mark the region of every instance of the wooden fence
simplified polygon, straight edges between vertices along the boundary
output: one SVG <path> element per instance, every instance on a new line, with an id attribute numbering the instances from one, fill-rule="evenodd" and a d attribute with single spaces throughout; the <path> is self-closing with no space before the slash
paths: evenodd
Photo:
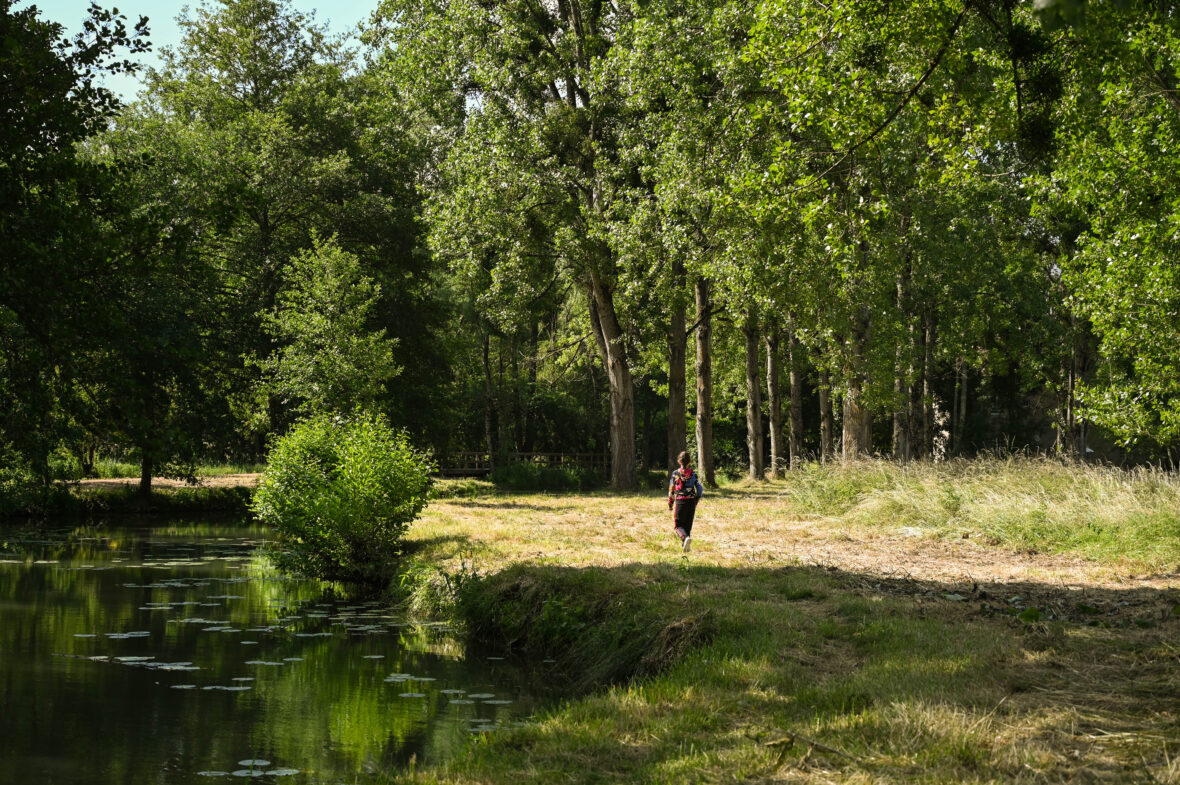
<path id="1" fill-rule="evenodd" d="M 530 463 L 546 468 L 578 468 L 601 471 L 605 476 L 609 471 L 610 461 L 608 453 L 545 453 L 541 452 L 527 453 L 515 452 L 492 456 L 485 452 L 455 452 L 440 457 L 438 475 L 444 477 L 482 477 L 491 474 L 493 465 L 506 465 L 520 463 Z"/>

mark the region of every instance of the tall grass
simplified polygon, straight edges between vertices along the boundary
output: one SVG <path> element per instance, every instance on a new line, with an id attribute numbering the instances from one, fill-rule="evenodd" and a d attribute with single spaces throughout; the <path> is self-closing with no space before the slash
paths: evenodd
<path id="1" fill-rule="evenodd" d="M 140 476 L 140 464 L 123 461 L 112 458 L 98 458 L 95 463 L 96 477 L 102 479 L 113 479 L 136 478 Z M 233 474 L 251 474 L 263 472 L 264 464 L 246 463 L 226 463 L 224 464 L 200 464 L 196 470 L 196 477 L 206 477 L 219 476 Z"/>
<path id="2" fill-rule="evenodd" d="M 1129 558 L 1156 567 L 1180 561 L 1180 476 L 1152 468 L 1123 469 L 1015 456 L 1008 459 L 958 460 L 940 464 L 914 464 L 903 466 L 879 460 L 844 466 L 812 466 L 785 479 L 785 497 L 796 511 L 836 518 L 853 525 L 911 527 L 939 534 L 981 536 L 995 543 L 1028 550 L 1075 553 L 1099 560 Z"/>

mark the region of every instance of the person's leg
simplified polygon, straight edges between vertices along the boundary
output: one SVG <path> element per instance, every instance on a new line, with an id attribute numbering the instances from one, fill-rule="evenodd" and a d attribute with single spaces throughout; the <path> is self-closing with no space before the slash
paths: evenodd
<path id="1" fill-rule="evenodd" d="M 682 542 L 688 535 L 684 527 L 683 521 L 685 514 L 685 504 L 687 500 L 677 499 L 674 503 L 674 511 L 673 520 L 675 533 Z"/>
<path id="2" fill-rule="evenodd" d="M 683 508 L 678 520 L 679 527 L 684 531 L 686 536 L 691 536 L 693 524 L 695 517 L 695 510 L 699 499 L 685 499 L 677 504 L 683 504 Z"/>

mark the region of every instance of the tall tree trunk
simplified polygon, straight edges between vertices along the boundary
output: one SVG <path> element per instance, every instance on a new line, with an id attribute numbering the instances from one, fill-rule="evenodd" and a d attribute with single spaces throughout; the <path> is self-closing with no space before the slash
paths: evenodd
<path id="1" fill-rule="evenodd" d="M 525 429 L 525 414 L 522 402 L 521 388 L 522 382 L 519 366 L 519 349 L 518 340 L 514 338 L 511 344 L 510 366 L 512 378 L 513 406 L 513 423 L 514 447 L 516 452 L 524 451 Z"/>
<path id="2" fill-rule="evenodd" d="M 591 322 L 608 377 L 610 398 L 611 487 L 618 490 L 633 489 L 636 483 L 634 386 L 627 356 L 623 332 L 613 302 L 613 291 L 596 276 L 592 275 L 589 290 Z"/>
<path id="3" fill-rule="evenodd" d="M 795 332 L 793 319 L 789 321 L 788 340 L 789 383 L 790 389 L 788 443 L 789 467 L 792 471 L 802 468 L 803 454 L 803 350 Z"/>
<path id="4" fill-rule="evenodd" d="M 921 460 L 929 457 L 929 447 L 924 441 L 924 415 L 923 390 L 926 384 L 927 372 L 924 353 L 924 325 L 915 324 L 910 336 L 910 347 L 911 357 L 914 363 L 914 375 L 909 386 L 910 393 L 908 414 L 910 430 L 910 453 L 912 458 Z"/>
<path id="5" fill-rule="evenodd" d="M 818 393 L 820 413 L 820 436 L 821 462 L 826 464 L 834 461 L 834 417 L 831 399 L 831 384 L 829 371 L 822 368 L 819 372 L 819 380 Z"/>
<path id="6" fill-rule="evenodd" d="M 149 497 L 151 493 L 154 470 L 154 457 L 152 451 L 145 446 L 141 450 L 141 468 L 140 479 L 138 487 L 138 494 L 142 497 Z"/>
<path id="7" fill-rule="evenodd" d="M 746 378 L 747 403 L 746 412 L 748 457 L 749 465 L 749 478 L 760 481 L 764 479 L 763 440 L 761 417 L 761 403 L 759 371 L 759 333 L 756 317 L 750 312 L 743 328 L 745 339 Z"/>
<path id="8" fill-rule="evenodd" d="M 924 358 L 923 363 L 925 370 L 923 392 L 923 407 L 922 430 L 923 449 L 932 460 L 936 457 L 934 451 L 934 433 L 936 425 L 935 421 L 933 384 L 934 366 L 933 356 L 937 333 L 937 327 L 933 314 L 928 312 L 925 317 L 924 342 Z"/>
<path id="9" fill-rule="evenodd" d="M 871 324 L 868 310 L 863 308 L 853 317 L 850 341 L 850 355 L 848 368 L 846 372 L 847 382 L 843 399 L 843 418 L 842 455 L 845 462 L 871 455 L 871 415 L 863 400 L 866 383 L 868 342 Z"/>
<path id="10" fill-rule="evenodd" d="M 695 285 L 696 315 L 697 322 L 696 337 L 696 357 L 695 368 L 697 397 L 695 427 L 698 469 L 707 485 L 716 487 L 713 453 L 713 433 L 712 428 L 713 406 L 712 402 L 711 317 L 711 302 L 708 280 L 699 277 Z"/>
<path id="11" fill-rule="evenodd" d="M 1086 443 L 1085 422 L 1078 415 L 1078 407 L 1077 390 L 1083 370 L 1084 359 L 1082 355 L 1082 349 L 1078 334 L 1078 325 L 1076 319 L 1071 319 L 1073 326 L 1071 333 L 1070 407 L 1071 433 L 1075 458 L 1079 460 L 1084 460 L 1086 456 Z"/>
<path id="12" fill-rule="evenodd" d="M 910 389 L 913 372 L 912 345 L 913 322 L 909 315 L 910 303 L 910 294 L 909 290 L 910 276 L 907 259 L 907 267 L 897 279 L 897 309 L 906 326 L 906 332 L 903 340 L 898 340 L 895 351 L 894 386 L 894 401 L 892 451 L 894 460 L 903 463 L 908 462 L 911 457 Z"/>
<path id="13" fill-rule="evenodd" d="M 672 266 L 672 275 L 675 300 L 670 320 L 668 337 L 669 353 L 669 388 L 667 442 L 667 468 L 675 467 L 678 453 L 687 449 L 686 403 L 686 362 L 688 335 L 686 331 L 686 307 L 681 299 L 685 273 L 683 262 L 675 261 Z"/>
<path id="14" fill-rule="evenodd" d="M 495 416 L 495 404 L 493 390 L 493 380 L 490 361 L 490 334 L 485 334 L 483 341 L 484 398 L 484 419 L 485 441 L 489 462 L 489 466 L 493 471 L 496 467 Z"/>
<path id="15" fill-rule="evenodd" d="M 899 346 L 897 352 L 897 365 L 895 369 L 894 391 L 895 395 L 895 409 L 893 415 L 893 444 L 892 449 L 894 461 L 905 463 L 911 459 L 909 407 L 910 399 L 910 386 L 908 381 L 903 348 Z"/>
<path id="16" fill-rule="evenodd" d="M 772 325 L 768 325 L 765 336 L 767 399 L 770 451 L 769 475 L 773 478 L 779 478 L 787 464 L 784 448 L 784 438 L 782 430 L 783 419 L 782 414 L 780 361 L 780 336 L 778 330 Z"/>
<path id="17" fill-rule="evenodd" d="M 531 453 L 535 451 L 537 430 L 535 403 L 537 396 L 537 371 L 538 361 L 539 331 L 537 322 L 534 320 L 531 325 L 530 336 L 530 352 L 528 366 L 528 382 L 524 452 Z"/>
<path id="18" fill-rule="evenodd" d="M 965 451 L 965 432 L 967 397 L 967 386 L 968 380 L 967 365 L 965 360 L 960 359 L 956 361 L 956 382 L 955 386 L 952 419 L 952 447 L 955 455 L 963 455 Z"/>

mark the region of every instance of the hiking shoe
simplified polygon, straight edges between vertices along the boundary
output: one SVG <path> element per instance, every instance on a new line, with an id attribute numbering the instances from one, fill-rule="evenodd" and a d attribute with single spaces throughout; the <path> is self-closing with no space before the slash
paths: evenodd
<path id="1" fill-rule="evenodd" d="M 682 550 L 687 553 L 691 551 L 691 536 L 686 536 L 683 541 L 682 546 Z"/>

